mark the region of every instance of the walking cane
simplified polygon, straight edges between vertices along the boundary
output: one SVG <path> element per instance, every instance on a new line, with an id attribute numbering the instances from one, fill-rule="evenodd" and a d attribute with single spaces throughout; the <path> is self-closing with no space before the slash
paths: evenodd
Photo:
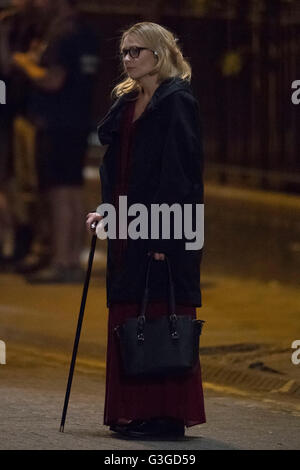
<path id="1" fill-rule="evenodd" d="M 68 380 L 63 410 L 62 415 L 60 428 L 60 432 L 64 432 L 64 427 L 67 411 L 73 376 L 77 353 L 81 330 L 83 318 L 85 307 L 89 284 L 91 272 L 94 256 L 97 238 L 97 236 L 93 235 L 91 243 L 90 253 L 89 255 L 88 266 L 85 279 L 80 309 L 78 320 L 77 328 L 74 342 L 73 351 L 70 367 Z M 97 223 L 96 221 L 91 224 L 91 229 L 95 230 Z"/>

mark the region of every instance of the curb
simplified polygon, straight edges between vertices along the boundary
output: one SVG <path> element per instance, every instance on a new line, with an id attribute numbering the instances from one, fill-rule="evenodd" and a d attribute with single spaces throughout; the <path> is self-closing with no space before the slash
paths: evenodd
<path id="1" fill-rule="evenodd" d="M 7 365 L 17 366 L 31 366 L 35 367 L 41 365 L 45 365 L 54 367 L 63 366 L 67 369 L 69 369 L 72 355 L 68 355 L 60 353 L 50 353 L 42 351 L 36 348 L 30 348 L 26 346 L 16 345 L 12 345 L 7 353 Z M 105 362 L 96 359 L 82 358 L 78 353 L 76 360 L 75 371 L 87 374 L 99 374 L 104 377 L 106 372 Z"/>
<path id="2" fill-rule="evenodd" d="M 266 207 L 275 207 L 288 208 L 300 211 L 300 196 L 297 194 L 286 194 L 279 191 L 265 190 L 248 187 L 247 188 L 230 184 L 222 185 L 207 181 L 205 185 L 205 194 L 210 197 L 210 196 L 225 199 L 244 201 L 256 204 L 262 204 Z"/>
<path id="3" fill-rule="evenodd" d="M 257 392 L 282 393 L 296 398 L 300 397 L 300 382 L 290 378 L 291 377 L 275 377 L 270 374 L 252 370 L 246 371 L 243 369 L 226 365 L 216 365 L 211 359 L 207 359 L 202 357 L 201 362 L 203 381 L 214 383 L 221 385 L 228 385 L 245 390 L 249 390 Z"/>
<path id="4" fill-rule="evenodd" d="M 221 357 L 216 355 L 208 358 L 205 354 L 201 356 L 201 350 L 200 348 L 202 376 L 204 384 L 208 383 L 229 386 L 237 389 L 258 392 L 277 393 L 296 398 L 300 398 L 300 382 L 282 374 L 277 374 L 270 372 L 261 372 L 253 369 L 247 370 L 244 368 L 226 364 L 220 364 Z M 7 363 L 16 366 L 24 365 L 37 366 L 41 364 L 45 364 L 56 367 L 61 365 L 68 369 L 71 361 L 71 357 L 61 353 L 48 353 L 37 349 L 19 345 L 10 346 L 7 359 Z M 106 372 L 105 362 L 100 360 L 82 357 L 79 355 L 76 360 L 75 371 L 86 374 L 100 374 L 104 379 Z"/>

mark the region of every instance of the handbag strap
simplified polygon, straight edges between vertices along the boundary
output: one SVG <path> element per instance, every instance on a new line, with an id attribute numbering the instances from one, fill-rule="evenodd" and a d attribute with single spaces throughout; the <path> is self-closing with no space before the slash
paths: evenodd
<path id="1" fill-rule="evenodd" d="M 166 254 L 165 256 L 165 260 L 167 264 L 168 273 L 169 295 L 169 313 L 171 318 L 176 318 L 175 309 L 175 301 L 174 286 L 171 269 L 169 260 Z M 144 293 L 142 303 L 141 311 L 139 316 L 144 319 L 146 315 L 146 311 L 149 299 L 149 280 L 151 264 L 154 258 L 154 254 L 152 252 L 150 258 L 148 262 L 146 274 L 146 280 Z"/>

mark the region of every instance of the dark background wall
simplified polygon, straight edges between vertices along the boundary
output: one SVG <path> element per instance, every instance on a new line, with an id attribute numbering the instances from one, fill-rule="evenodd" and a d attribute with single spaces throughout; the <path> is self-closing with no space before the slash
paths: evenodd
<path id="1" fill-rule="evenodd" d="M 294 105 L 291 100 L 292 91 L 291 87 L 293 80 L 300 80 L 300 0 L 162 0 L 126 1 L 82 0 L 79 5 L 83 16 L 99 38 L 101 62 L 95 93 L 93 115 L 95 124 L 103 115 L 110 104 L 110 91 L 120 78 L 121 71 L 118 53 L 118 44 L 122 30 L 136 22 L 148 20 L 159 22 L 174 31 L 182 44 L 184 55 L 189 58 L 193 69 L 193 87 L 200 103 L 204 132 L 206 164 L 206 177 L 222 182 L 300 193 L 300 160 L 299 156 L 300 126 L 300 105 Z"/>
<path id="2" fill-rule="evenodd" d="M 291 99 L 292 92 L 291 85 L 294 80 L 300 79 L 300 1 L 268 0 L 197 1 L 147 2 L 141 8 L 136 1 L 126 7 L 124 2 L 111 2 L 110 8 L 96 1 L 83 3 L 82 9 L 86 18 L 100 36 L 102 65 L 95 97 L 94 115 L 96 119 L 104 113 L 109 103 L 109 92 L 119 78 L 118 40 L 123 29 L 137 21 L 146 20 L 157 21 L 173 30 L 180 39 L 185 56 L 189 58 L 193 68 L 193 87 L 200 103 L 204 129 L 207 175 L 221 182 L 235 182 L 252 186 L 296 192 L 300 190 L 299 140 L 300 106 L 293 105 Z"/>

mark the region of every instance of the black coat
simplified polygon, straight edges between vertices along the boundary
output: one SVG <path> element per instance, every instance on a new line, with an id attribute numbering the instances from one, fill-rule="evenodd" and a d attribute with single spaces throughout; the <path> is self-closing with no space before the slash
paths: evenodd
<path id="1" fill-rule="evenodd" d="M 150 203 L 182 203 L 199 204 L 203 203 L 203 183 L 202 179 L 203 161 L 201 134 L 197 102 L 192 93 L 189 83 L 178 78 L 173 78 L 165 81 L 158 87 L 145 111 L 136 122 L 136 126 L 132 151 L 132 163 L 127 195 L 128 208 L 133 203 L 141 203 L 150 208 Z M 108 238 L 107 275 L 106 281 L 107 289 L 107 307 L 116 302 L 140 302 L 143 294 L 148 250 L 168 254 L 174 281 L 176 302 L 188 305 L 201 306 L 200 269 L 202 250 L 186 250 L 184 245 L 187 240 L 167 239 L 150 240 L 141 239 L 133 240 L 128 238 L 124 264 L 121 270 L 117 268 L 110 245 L 112 243 Z M 120 125 L 126 103 L 134 96 L 132 92 L 118 99 L 98 126 L 98 133 L 101 144 L 108 145 L 100 170 L 102 194 L 102 202 L 112 204 L 114 187 L 116 179 L 117 160 L 120 150 Z M 150 276 L 150 300 L 167 300 L 168 285 L 166 261 L 153 261 Z"/>

